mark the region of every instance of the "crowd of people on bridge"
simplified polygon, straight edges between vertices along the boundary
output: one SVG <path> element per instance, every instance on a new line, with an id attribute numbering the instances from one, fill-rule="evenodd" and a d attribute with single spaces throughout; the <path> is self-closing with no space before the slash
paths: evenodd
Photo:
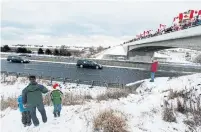
<path id="1" fill-rule="evenodd" d="M 164 24 L 160 24 L 159 28 L 155 32 L 152 30 L 145 31 L 142 33 L 141 33 L 134 38 L 128 41 L 123 43 L 122 45 L 125 44 L 136 41 L 148 38 L 165 34 L 173 32 L 182 30 L 201 25 L 201 10 L 189 10 L 189 11 L 182 13 L 181 13 L 173 19 L 172 26 L 168 27 L 165 25 Z"/>

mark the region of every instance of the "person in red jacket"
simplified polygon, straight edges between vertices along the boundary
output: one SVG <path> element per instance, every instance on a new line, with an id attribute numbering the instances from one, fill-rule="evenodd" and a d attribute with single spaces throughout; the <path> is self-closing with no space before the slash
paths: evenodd
<path id="1" fill-rule="evenodd" d="M 156 60 L 152 60 L 151 69 L 151 78 L 150 82 L 154 82 L 155 74 L 156 71 L 157 73 L 158 65 L 158 61 Z"/>

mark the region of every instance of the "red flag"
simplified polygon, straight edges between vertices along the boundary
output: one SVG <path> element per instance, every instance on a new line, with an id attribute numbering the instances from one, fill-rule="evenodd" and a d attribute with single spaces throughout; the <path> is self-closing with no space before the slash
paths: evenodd
<path id="1" fill-rule="evenodd" d="M 192 10 L 191 9 L 189 18 L 192 19 L 194 16 L 194 12 L 196 11 Z"/>
<path id="2" fill-rule="evenodd" d="M 180 21 L 183 20 L 183 13 L 180 13 L 179 15 L 179 19 Z"/>
<path id="3" fill-rule="evenodd" d="M 152 30 L 149 30 L 145 33 L 147 33 L 148 36 Z"/>
<path id="4" fill-rule="evenodd" d="M 146 35 L 146 31 L 145 30 L 143 34 L 144 34 L 145 37 Z"/>
<path id="5" fill-rule="evenodd" d="M 160 29 L 165 29 L 166 27 L 166 25 L 160 24 Z"/>
<path id="6" fill-rule="evenodd" d="M 198 16 L 201 15 L 201 10 L 199 10 L 198 15 Z"/>

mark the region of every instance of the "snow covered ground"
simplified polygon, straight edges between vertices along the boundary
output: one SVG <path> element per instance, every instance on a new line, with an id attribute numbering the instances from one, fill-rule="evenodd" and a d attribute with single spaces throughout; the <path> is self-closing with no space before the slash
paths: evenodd
<path id="1" fill-rule="evenodd" d="M 81 95 L 90 95 L 95 98 L 98 95 L 103 93 L 106 89 L 106 87 L 93 86 L 91 89 L 89 85 L 80 84 L 78 85 L 74 83 L 67 83 L 63 84 L 63 83 L 56 81 L 51 82 L 54 84 L 57 83 L 60 85 L 60 89 L 64 92 L 76 94 Z M 22 90 L 27 86 L 29 82 L 27 78 L 25 77 L 20 77 L 16 80 L 16 77 L 14 76 L 10 76 L 6 78 L 6 80 L 10 80 L 9 82 L 3 83 L 0 84 L 0 88 L 4 88 L 0 90 L 0 96 L 9 97 L 13 97 L 18 96 L 20 95 Z M 50 81 L 44 80 L 38 80 L 39 83 L 43 84 L 50 90 L 52 90 L 52 86 L 50 85 Z M 17 81 L 12 84 L 12 80 L 13 82 L 15 80 Z M 3 80 L 3 74 L 1 80 L 2 82 Z"/>
<path id="2" fill-rule="evenodd" d="M 176 48 L 172 48 L 174 49 L 169 49 L 163 50 L 156 52 L 154 53 L 156 53 L 155 56 L 158 57 L 163 57 L 167 59 L 166 61 L 168 62 L 181 63 L 193 63 L 193 61 L 197 55 L 201 54 L 201 52 L 199 51 L 192 50 L 188 49 Z"/>
<path id="3" fill-rule="evenodd" d="M 21 118 L 20 114 L 18 110 L 12 110 L 9 108 L 1 112 L 1 118 L 2 132 L 17 132 L 15 131 L 24 132 L 88 132 L 93 132 L 93 120 L 99 112 L 110 109 L 117 110 L 123 112 L 127 119 L 128 129 L 129 132 L 185 132 L 185 130 L 190 131 L 183 121 L 188 118 L 185 115 L 175 111 L 176 118 L 177 122 L 166 122 L 162 120 L 163 104 L 170 92 L 170 89 L 175 92 L 176 91 L 181 91 L 187 89 L 194 93 L 195 97 L 200 96 L 201 92 L 201 74 L 196 74 L 174 78 L 170 78 L 166 77 L 156 78 L 155 82 L 151 83 L 148 79 L 146 80 L 141 80 L 142 84 L 138 87 L 135 94 L 131 94 L 126 98 L 121 98 L 118 100 L 113 100 L 97 102 L 95 99 L 87 102 L 82 105 L 68 106 L 64 106 L 62 110 L 62 115 L 60 118 L 54 119 L 52 112 L 53 107 L 46 107 L 48 117 L 48 121 L 46 124 L 42 123 L 39 113 L 37 113 L 41 123 L 38 128 L 34 128 L 33 125 L 28 128 L 24 128 L 21 124 Z M 104 92 L 106 88 L 98 87 L 90 89 L 88 86 L 81 85 L 78 87 L 74 84 L 68 84 L 65 86 L 62 85 L 62 91 L 70 91 L 77 94 L 84 93 L 86 91 L 94 97 L 98 94 Z M 19 78 L 15 84 L 6 85 L 3 83 L 1 83 L 1 95 L 9 96 L 15 93 L 19 94 L 22 88 L 27 85 L 28 81 L 22 81 L 21 82 Z M 197 132 L 201 132 L 201 126 L 196 128 Z M 46 85 L 46 82 L 41 82 Z M 129 84 L 130 87 L 134 84 Z M 51 89 L 48 85 L 47 87 Z M 173 102 L 175 100 L 170 100 Z"/>
<path id="4" fill-rule="evenodd" d="M 112 47 L 101 52 L 96 55 L 95 56 L 96 59 L 104 59 L 104 56 L 107 55 L 117 55 L 126 56 L 127 54 L 126 50 L 128 50 L 123 47 L 125 46 L 119 45 L 118 46 Z"/>
<path id="5" fill-rule="evenodd" d="M 199 51 L 187 49 L 177 48 L 174 48 L 170 49 L 162 50 L 155 52 L 154 57 L 161 58 L 165 59 L 165 62 L 182 63 L 194 64 L 193 63 L 193 61 L 196 56 L 200 54 L 201 54 L 201 52 Z M 108 49 L 96 55 L 96 59 L 104 59 L 104 56 L 107 55 L 119 55 L 126 56 L 126 50 L 123 46 L 119 45 L 121 46 L 117 46 L 113 48 Z"/>

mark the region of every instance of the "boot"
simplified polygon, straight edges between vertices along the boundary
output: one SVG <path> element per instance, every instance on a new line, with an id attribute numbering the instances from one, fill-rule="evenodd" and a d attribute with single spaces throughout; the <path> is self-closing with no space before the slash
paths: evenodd
<path id="1" fill-rule="evenodd" d="M 27 126 L 31 126 L 32 123 L 30 122 L 31 123 L 27 123 Z"/>
<path id="2" fill-rule="evenodd" d="M 54 111 L 54 117 L 57 117 L 57 115 Z"/>

